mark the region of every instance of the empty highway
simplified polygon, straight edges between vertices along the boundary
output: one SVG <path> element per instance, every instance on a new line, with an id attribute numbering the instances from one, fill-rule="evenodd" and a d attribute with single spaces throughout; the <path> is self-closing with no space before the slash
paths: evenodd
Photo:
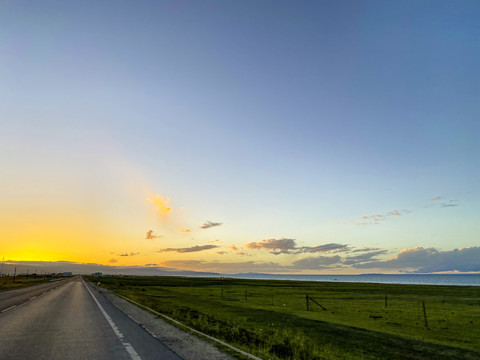
<path id="1" fill-rule="evenodd" d="M 0 360 L 35 359 L 69 359 L 74 360 L 87 359 L 144 360 L 153 359 L 172 360 L 181 358 L 151 335 L 117 308 L 92 286 L 84 283 L 79 276 L 69 280 L 0 293 Z"/>

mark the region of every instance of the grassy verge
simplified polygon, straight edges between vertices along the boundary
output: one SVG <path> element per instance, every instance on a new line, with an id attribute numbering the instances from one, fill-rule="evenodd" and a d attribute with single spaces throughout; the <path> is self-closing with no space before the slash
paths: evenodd
<path id="1" fill-rule="evenodd" d="M 102 285 L 118 293 L 208 334 L 214 336 L 265 359 L 480 359 L 480 340 L 477 333 L 480 323 L 480 287 L 423 286 L 346 283 L 329 283 L 288 281 L 186 278 L 172 277 L 114 277 L 101 279 Z M 309 299 L 309 312 L 306 305 L 306 294 L 326 309 L 326 311 Z"/>
<path id="2" fill-rule="evenodd" d="M 33 277 L 17 276 L 14 283 L 13 279 L 14 278 L 10 276 L 0 277 L 0 291 L 7 290 L 24 287 L 31 286 L 42 283 L 48 282 L 53 278 L 47 277 Z"/>

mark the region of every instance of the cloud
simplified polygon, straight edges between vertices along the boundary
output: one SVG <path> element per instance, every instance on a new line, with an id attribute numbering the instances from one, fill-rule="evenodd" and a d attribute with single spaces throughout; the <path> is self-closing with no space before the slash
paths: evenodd
<path id="1" fill-rule="evenodd" d="M 308 270 L 313 270 L 329 268 L 334 264 L 340 263 L 341 257 L 337 255 L 330 257 L 324 256 L 312 257 L 308 257 L 304 258 L 294 261 L 291 267 L 295 269 Z"/>
<path id="2" fill-rule="evenodd" d="M 200 271 L 205 271 L 223 273 L 253 272 L 258 272 L 271 273 L 291 271 L 289 267 L 273 262 L 257 262 L 253 261 L 237 262 L 221 262 L 198 260 L 168 260 L 162 263 L 169 267 L 179 269 L 188 269 Z"/>
<path id="3" fill-rule="evenodd" d="M 351 252 L 365 252 L 372 251 L 381 250 L 378 248 L 363 248 L 359 249 L 356 249 Z"/>
<path id="4" fill-rule="evenodd" d="M 272 238 L 270 239 L 265 239 L 260 242 L 255 242 L 247 243 L 245 246 L 250 249 L 261 249 L 272 250 L 271 253 L 276 255 L 289 253 L 292 250 L 296 250 L 296 243 L 294 239 L 290 239 L 286 238 L 276 239 Z"/>
<path id="5" fill-rule="evenodd" d="M 184 226 L 178 229 L 178 230 L 183 233 L 191 233 L 191 230 L 188 228 Z"/>
<path id="6" fill-rule="evenodd" d="M 275 255 L 284 254 L 318 253 L 331 252 L 336 252 L 347 251 L 349 250 L 348 246 L 344 244 L 332 243 L 314 246 L 313 247 L 307 246 L 301 247 L 297 247 L 295 239 L 282 238 L 280 239 L 275 239 L 265 239 L 260 242 L 255 242 L 247 243 L 245 246 L 250 249 L 263 249 L 270 250 L 270 253 Z"/>
<path id="7" fill-rule="evenodd" d="M 348 246 L 344 244 L 332 243 L 327 243 L 329 244 L 320 245 L 312 247 L 305 247 L 301 248 L 301 252 L 312 253 L 320 253 L 334 251 L 334 252 L 347 251 L 349 250 Z"/>
<path id="8" fill-rule="evenodd" d="M 246 256 L 254 256 L 245 252 L 239 252 L 241 251 L 237 252 L 237 255 Z"/>
<path id="9" fill-rule="evenodd" d="M 144 266 L 149 267 L 155 267 L 159 265 L 155 263 L 147 263 L 149 264 L 145 264 Z"/>
<path id="10" fill-rule="evenodd" d="M 447 203 L 442 203 L 441 202 L 440 207 L 444 208 L 449 207 L 455 207 L 459 205 L 458 202 L 458 200 L 451 200 Z"/>
<path id="11" fill-rule="evenodd" d="M 222 273 L 255 272 L 266 273 L 293 273 L 300 272 L 304 270 L 316 270 L 337 267 L 341 265 L 341 257 L 337 255 L 332 257 L 321 256 L 315 257 L 309 257 L 302 259 L 296 261 L 290 265 L 281 265 L 275 262 L 258 262 L 254 261 L 232 262 L 223 262 L 199 260 L 167 260 L 162 264 L 170 268 L 183 269 L 194 269 L 200 271 L 208 271 Z"/>
<path id="12" fill-rule="evenodd" d="M 347 265 L 351 265 L 363 263 L 375 260 L 380 260 L 376 258 L 373 257 L 389 252 L 386 250 L 376 250 L 378 251 L 373 251 L 360 255 L 348 257 L 343 261 L 343 264 Z"/>
<path id="13" fill-rule="evenodd" d="M 223 241 L 216 239 L 217 240 L 212 240 L 206 242 L 208 243 L 223 243 Z"/>
<path id="14" fill-rule="evenodd" d="M 418 247 L 413 249 L 406 249 L 402 251 L 395 257 L 391 259 L 383 261 L 373 261 L 360 264 L 354 264 L 353 267 L 358 268 L 368 268 L 411 269 L 417 273 L 426 273 L 452 271 L 467 272 L 471 272 L 480 271 L 480 247 L 469 247 L 461 249 L 456 249 L 449 251 L 439 251 L 433 247 L 429 248 Z"/>
<path id="15" fill-rule="evenodd" d="M 387 216 L 395 215 L 400 216 L 398 215 L 402 215 L 398 210 L 394 210 L 390 212 L 383 215 L 381 214 L 364 215 L 360 217 L 361 222 L 353 222 L 357 225 L 365 226 L 369 225 L 378 224 L 386 219 Z M 408 213 L 412 211 L 406 210 L 404 212 Z"/>
<path id="16" fill-rule="evenodd" d="M 439 203 L 439 200 L 441 200 L 444 198 L 440 196 L 436 196 L 430 199 L 431 203 L 426 204 L 425 207 L 428 208 L 435 207 L 446 208 L 451 207 L 455 207 L 459 206 L 459 200 L 451 200 L 444 202 Z"/>
<path id="17" fill-rule="evenodd" d="M 217 251 L 217 254 L 222 255 L 228 253 L 227 251 Z"/>
<path id="18" fill-rule="evenodd" d="M 209 221 L 205 222 L 202 226 L 199 227 L 202 229 L 207 229 L 218 226 L 220 226 L 224 223 L 218 222 L 214 222 Z"/>
<path id="19" fill-rule="evenodd" d="M 215 248 L 216 248 L 220 247 L 216 245 L 203 245 L 201 246 L 197 245 L 195 246 L 184 248 L 169 248 L 161 249 L 156 252 L 171 252 L 186 253 L 203 251 L 208 250 Z"/>
<path id="20" fill-rule="evenodd" d="M 129 256 L 134 256 L 139 254 L 139 252 L 131 252 L 129 253 L 122 253 L 118 255 L 124 257 Z"/>
<path id="21" fill-rule="evenodd" d="M 153 239 L 162 238 L 163 236 L 155 234 L 153 230 L 148 230 L 146 233 L 145 239 Z"/>
<path id="22" fill-rule="evenodd" d="M 111 263 L 116 263 L 119 261 L 117 259 L 111 258 L 113 259 L 109 259 L 108 262 Z"/>
<path id="23" fill-rule="evenodd" d="M 159 195 L 155 195 L 147 199 L 149 201 L 155 205 L 157 209 L 159 215 L 161 219 L 166 220 L 168 219 L 168 215 L 172 210 L 172 208 L 168 206 L 170 199 L 166 198 L 166 199 Z"/>

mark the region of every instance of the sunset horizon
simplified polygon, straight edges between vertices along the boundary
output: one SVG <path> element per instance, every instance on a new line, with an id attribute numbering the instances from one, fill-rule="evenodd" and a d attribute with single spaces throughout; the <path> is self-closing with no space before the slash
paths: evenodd
<path id="1" fill-rule="evenodd" d="M 96 4 L 6 1 L 2 5 L 1 60 L 0 161 L 0 256 L 5 274 L 17 270 L 79 271 L 103 267 L 104 272 L 192 271 L 209 273 L 332 274 L 480 273 L 480 166 L 478 81 L 480 48 L 473 43 L 480 33 L 476 16 L 478 3 L 361 2 L 191 2 L 174 1 Z"/>

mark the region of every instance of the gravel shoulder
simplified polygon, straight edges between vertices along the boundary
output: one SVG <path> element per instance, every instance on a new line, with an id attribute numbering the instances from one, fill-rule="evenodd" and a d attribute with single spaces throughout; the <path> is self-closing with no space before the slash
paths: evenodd
<path id="1" fill-rule="evenodd" d="M 177 354 L 185 360 L 233 360 L 237 359 L 223 352 L 210 343 L 194 335 L 184 331 L 174 326 L 157 316 L 123 299 L 106 289 L 102 288 L 97 288 L 105 297 L 126 314 Z"/>

